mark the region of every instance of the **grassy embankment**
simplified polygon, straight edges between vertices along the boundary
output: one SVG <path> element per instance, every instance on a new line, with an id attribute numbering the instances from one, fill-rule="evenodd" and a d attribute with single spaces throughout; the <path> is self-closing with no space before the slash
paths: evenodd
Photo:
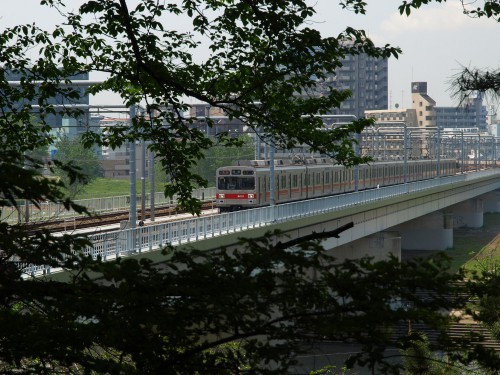
<path id="1" fill-rule="evenodd" d="M 116 179 L 102 178 L 98 178 L 93 181 L 84 187 L 84 189 L 77 195 L 75 199 L 97 198 L 104 197 L 108 197 L 126 195 L 130 195 L 130 184 L 129 180 L 125 179 Z M 139 195 L 141 192 L 141 183 L 138 179 L 136 186 L 136 190 Z M 146 192 L 149 193 L 150 191 L 150 186 L 149 182 L 146 182 Z"/>
<path id="2" fill-rule="evenodd" d="M 482 228 L 472 229 L 473 228 L 454 229 L 454 248 L 449 250 L 449 254 L 453 257 L 453 269 L 458 269 L 461 265 L 467 270 L 475 270 L 479 271 L 491 268 L 498 265 L 500 261 L 500 213 L 484 214 L 484 224 Z"/>
<path id="3" fill-rule="evenodd" d="M 486 214 L 484 216 L 483 228 L 459 228 L 454 230 L 453 248 L 444 251 L 452 258 L 450 270 L 455 271 L 462 267 L 467 271 L 490 269 L 497 264 L 500 264 L 500 213 Z M 403 259 L 409 259 L 417 257 L 425 257 L 431 255 L 436 252 L 422 251 L 408 251 L 403 253 Z"/>

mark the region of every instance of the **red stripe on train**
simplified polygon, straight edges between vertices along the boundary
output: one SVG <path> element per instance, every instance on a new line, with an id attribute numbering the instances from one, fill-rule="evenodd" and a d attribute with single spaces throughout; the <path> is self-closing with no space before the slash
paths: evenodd
<path id="1" fill-rule="evenodd" d="M 222 194 L 218 193 L 216 198 L 219 199 L 249 199 L 249 195 L 249 194 Z M 254 194 L 250 194 L 252 197 L 250 199 L 255 199 L 256 195 Z"/>

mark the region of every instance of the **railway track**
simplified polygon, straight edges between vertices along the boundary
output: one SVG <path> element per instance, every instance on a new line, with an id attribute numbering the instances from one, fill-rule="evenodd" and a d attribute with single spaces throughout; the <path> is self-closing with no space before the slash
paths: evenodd
<path id="1" fill-rule="evenodd" d="M 33 233 L 41 229 L 46 229 L 52 232 L 60 232 L 68 230 L 76 230 L 116 224 L 129 220 L 130 211 L 118 211 L 116 212 L 102 214 L 94 216 L 85 216 L 68 219 L 59 219 L 41 222 L 25 224 L 28 233 Z M 177 220 L 172 215 L 180 214 L 188 212 L 169 205 L 167 206 L 159 206 L 155 208 L 155 217 L 172 216 L 172 221 L 173 220 Z M 202 210 L 207 210 L 215 207 L 214 202 L 210 201 L 202 202 Z M 151 211 L 148 209 L 145 214 L 145 218 L 147 219 L 151 217 Z M 139 219 L 139 225 L 141 225 L 142 219 Z M 141 218 L 139 214 L 137 218 Z M 112 231 L 116 229 L 108 229 Z"/>

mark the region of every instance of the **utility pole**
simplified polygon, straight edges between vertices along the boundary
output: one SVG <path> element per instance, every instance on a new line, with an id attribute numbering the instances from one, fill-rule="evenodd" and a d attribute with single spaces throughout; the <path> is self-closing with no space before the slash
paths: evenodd
<path id="1" fill-rule="evenodd" d="M 131 140 L 133 141 L 128 141 L 129 145 L 129 166 L 130 188 L 130 212 L 129 214 L 130 228 L 135 229 L 136 227 L 137 216 L 136 195 L 136 149 L 135 140 Z M 130 122 L 131 130 L 133 127 L 133 122 L 136 115 L 136 109 L 134 104 L 130 108 Z"/>
<path id="2" fill-rule="evenodd" d="M 143 137 L 141 137 L 141 222 L 143 226 L 146 219 L 146 146 L 145 141 Z M 142 123 L 144 123 L 145 117 L 145 112 L 143 109 L 141 112 L 141 117 Z"/>

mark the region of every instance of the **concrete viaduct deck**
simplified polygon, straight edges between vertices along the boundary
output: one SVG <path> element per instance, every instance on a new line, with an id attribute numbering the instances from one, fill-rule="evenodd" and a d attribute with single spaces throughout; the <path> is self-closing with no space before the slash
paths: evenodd
<path id="1" fill-rule="evenodd" d="M 257 238 L 277 229 L 292 239 L 318 232 L 331 231 L 352 222 L 355 226 L 340 234 L 340 238 L 331 238 L 323 242 L 325 249 L 335 251 L 335 256 L 362 256 L 352 252 L 355 247 L 366 253 L 368 248 L 379 248 L 380 257 L 385 257 L 388 252 L 400 253 L 404 237 L 414 240 L 416 232 L 418 237 L 438 240 L 437 248 L 449 247 L 450 230 L 452 236 L 454 213 L 459 212 L 462 224 L 468 220 L 467 207 L 459 207 L 464 202 L 468 202 L 500 188 L 500 169 L 492 169 L 460 175 L 364 191 L 259 209 L 199 218 L 93 236 L 91 240 L 95 245 L 88 249 L 89 254 L 110 260 L 119 257 L 146 258 L 159 263 L 166 259 L 160 250 L 167 243 L 182 249 L 194 248 L 202 250 L 236 246 L 240 238 Z M 65 274 L 59 270 L 37 270 L 31 270 L 32 274 L 44 273 Z M 410 229 L 404 227 L 405 224 L 423 217 L 424 225 L 410 225 Z M 470 205 L 473 211 L 472 216 L 481 214 L 480 227 L 482 224 L 482 208 L 476 211 L 477 205 Z M 378 257 L 377 252 L 369 251 L 371 255 Z M 355 241 L 368 241 L 362 245 Z M 429 218 L 437 212 L 439 216 Z M 393 243 L 392 247 L 387 248 L 388 243 Z M 500 197 L 497 205 L 500 209 Z M 348 253 L 344 253 L 347 245 Z"/>
<path id="2" fill-rule="evenodd" d="M 367 202 L 361 198 L 359 204 L 294 220 L 274 223 L 267 226 L 247 230 L 243 233 L 239 232 L 230 233 L 224 236 L 211 238 L 197 242 L 190 246 L 200 249 L 211 249 L 223 246 L 229 247 L 235 244 L 240 237 L 253 238 L 263 236 L 266 232 L 278 229 L 291 239 L 301 237 L 316 232 L 331 231 L 352 222 L 354 226 L 350 229 L 341 233 L 339 238 L 332 238 L 324 241 L 323 246 L 327 249 L 333 249 L 361 239 L 368 236 L 388 230 L 400 229 L 399 225 L 440 211 L 447 215 L 448 223 L 446 223 L 446 219 L 441 221 L 444 227 L 452 227 L 454 222 L 458 221 L 466 225 L 463 221 L 452 216 L 455 208 L 462 203 L 479 197 L 500 188 L 500 169 L 496 173 L 492 173 L 427 189 L 414 191 L 392 197 L 374 200 Z M 436 249 L 442 247 L 438 242 Z M 361 197 L 364 192 L 357 192 Z M 419 227 L 415 230 L 426 230 Z"/>

